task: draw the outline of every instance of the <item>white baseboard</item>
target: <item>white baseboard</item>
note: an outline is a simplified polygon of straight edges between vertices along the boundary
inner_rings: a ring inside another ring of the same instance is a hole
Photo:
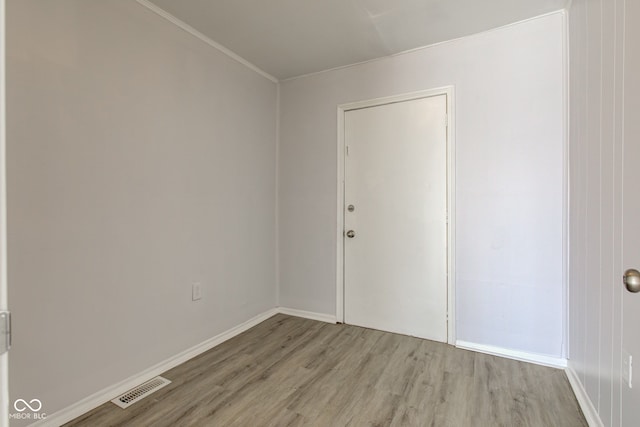
[[[558,358],[530,353],[526,352],[479,344],[462,341],[457,340],[456,343],[456,347],[463,349],[484,353],[507,358],[541,365],[561,369],[567,368],[567,360],[563,358]]]
[[[283,307],[278,307],[277,310],[279,313],[297,317],[305,318],[334,324],[337,323],[337,319],[335,315],[331,315],[327,314],[312,312]]]
[[[586,391],[575,370],[570,366],[565,369],[567,377],[588,424],[591,427],[605,427],[596,409]]]
[[[107,402],[140,384],[147,381],[156,376],[185,362],[238,335],[278,313],[279,309],[271,309],[203,342],[172,357],[146,370],[98,392],[64,409],[48,415],[46,419],[36,422],[31,426],[59,426],[72,420]]]

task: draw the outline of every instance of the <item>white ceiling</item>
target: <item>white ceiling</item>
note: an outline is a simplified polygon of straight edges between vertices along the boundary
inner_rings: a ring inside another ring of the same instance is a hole
[[[487,30],[564,8],[567,0],[268,0],[150,0],[157,6],[276,78],[283,79],[373,59]]]

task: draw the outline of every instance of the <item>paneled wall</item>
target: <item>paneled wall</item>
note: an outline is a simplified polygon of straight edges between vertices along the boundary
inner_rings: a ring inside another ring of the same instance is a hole
[[[569,368],[576,375],[603,423],[607,426],[619,426],[621,422],[620,381],[622,298],[621,272],[622,136],[624,11],[625,0],[573,0],[569,13],[570,69],[570,233]]]

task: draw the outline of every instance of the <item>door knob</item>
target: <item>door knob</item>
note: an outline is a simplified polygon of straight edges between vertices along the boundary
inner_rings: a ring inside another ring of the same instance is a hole
[[[354,230],[350,230],[346,232],[346,236],[349,238],[354,238],[355,236],[355,232]]]
[[[626,287],[629,292],[636,293],[640,292],[640,271],[633,269],[628,269],[624,275],[624,283]]]

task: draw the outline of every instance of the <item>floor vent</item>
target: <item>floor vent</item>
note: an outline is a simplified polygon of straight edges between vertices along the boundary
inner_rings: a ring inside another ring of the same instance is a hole
[[[138,401],[141,400],[150,394],[162,388],[171,383],[172,382],[162,377],[158,376],[132,389],[111,401],[113,403],[122,408],[126,408]]]

